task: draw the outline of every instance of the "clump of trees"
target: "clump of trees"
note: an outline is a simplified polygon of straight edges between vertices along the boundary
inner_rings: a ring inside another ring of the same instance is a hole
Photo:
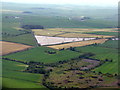
[[[45,51],[46,53],[51,54],[56,54],[56,52],[54,51]]]
[[[22,12],[25,13],[31,13],[33,12],[27,11]]]
[[[40,25],[22,25],[21,28],[28,29],[44,29],[44,27]]]

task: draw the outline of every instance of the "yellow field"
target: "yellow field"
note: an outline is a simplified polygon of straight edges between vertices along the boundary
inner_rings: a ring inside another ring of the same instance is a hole
[[[64,32],[56,31],[52,31],[45,29],[33,29],[31,30],[35,33],[33,34],[40,36],[38,35],[45,36],[52,36],[63,33]]]
[[[3,9],[1,10],[0,11],[3,12],[11,12],[22,13],[24,11],[18,11],[20,10],[16,11],[18,10],[13,10]]]
[[[59,49],[66,48],[75,47],[79,47],[89,45],[96,43],[103,43],[109,39],[99,39],[97,40],[91,40],[87,41],[75,42],[63,44],[59,45],[47,46],[47,47],[55,49]]]
[[[106,38],[110,38],[115,36],[101,35],[89,34],[85,34],[83,33],[90,32],[98,32],[96,31],[103,32],[119,32],[114,30],[117,30],[117,28],[107,29],[109,28],[103,29],[99,29],[91,28],[93,29],[89,28],[91,29],[87,28],[89,29],[85,28],[48,28],[46,29],[33,29],[31,30],[35,33],[33,34],[40,36],[38,35],[45,36],[49,36],[64,37],[91,37]]]
[[[25,30],[25,29],[18,27],[13,27],[14,29],[19,30]]]
[[[73,37],[95,37],[102,38],[106,38],[115,37],[113,36],[101,35],[90,34],[86,34],[74,33],[64,33],[66,34],[56,35],[59,37],[70,37],[68,38]]]
[[[24,50],[28,48],[29,48],[33,47],[31,46],[20,44],[14,43],[2,41],[0,41],[0,45],[2,45],[2,47],[0,47],[0,50],[3,52],[0,52],[0,55],[4,55],[7,54],[18,51]]]
[[[103,29],[89,28],[49,28],[46,30],[56,31],[69,32],[94,32],[97,31],[95,32],[100,31],[104,32],[102,31],[107,32],[119,32],[114,30],[117,30],[117,28],[110,28],[112,29],[108,28]]]

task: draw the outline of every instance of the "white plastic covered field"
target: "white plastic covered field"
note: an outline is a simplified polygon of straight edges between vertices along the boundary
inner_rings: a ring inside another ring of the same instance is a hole
[[[39,36],[35,35],[35,37],[38,43],[43,46],[44,45],[51,45],[64,43],[69,42],[84,41],[83,40],[85,41],[88,40],[92,40],[96,38],[69,38],[59,37],[55,37],[43,36]]]

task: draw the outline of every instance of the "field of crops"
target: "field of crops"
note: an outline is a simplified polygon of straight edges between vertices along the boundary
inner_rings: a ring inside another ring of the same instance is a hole
[[[114,31],[117,30],[115,28],[111,29],[107,28],[103,29],[99,29],[91,28],[93,29],[87,28],[48,28],[46,29],[35,29],[31,30],[33,31],[35,35],[46,36],[50,36],[65,37],[93,37],[106,38],[113,37],[117,35],[118,31]],[[94,32],[96,33],[93,33]]]
[[[92,34],[95,35],[93,34],[98,35],[103,35],[114,36],[118,36],[118,33],[120,32],[90,32],[86,34]]]
[[[35,37],[39,45],[40,43],[41,46],[46,45],[54,45],[59,44],[57,45],[66,43],[71,42],[83,41],[94,40],[97,38],[71,38],[57,37],[43,36],[39,36],[35,35]]]
[[[65,32],[55,31],[44,29],[32,29],[32,31],[33,31],[35,35],[42,36],[55,36],[57,34],[61,34]]]
[[[29,45],[34,46],[38,45],[37,44],[37,43],[33,35],[31,34],[25,34],[21,35],[12,37],[7,37],[3,38],[4,41],[8,41],[18,43]]]
[[[52,31],[56,31],[67,32],[95,32],[99,31],[104,32],[119,32],[115,30],[119,30],[116,28],[99,28],[101,29],[97,28],[47,28],[46,30]]]
[[[105,8],[97,7],[92,7],[68,5],[53,5],[43,4],[39,5],[27,4],[3,3],[2,18],[2,31],[0,35],[2,39],[0,43],[3,47],[1,49],[2,51],[1,55],[4,55],[0,58],[4,59],[0,63],[2,66],[3,73],[0,72],[0,81],[2,78],[2,83],[3,83],[2,87],[9,88],[40,88],[38,89],[47,88],[53,86],[61,88],[64,87],[72,88],[73,87],[83,88],[87,87],[90,88],[98,86],[113,87],[118,85],[117,78],[118,80],[118,55],[119,57],[118,48],[118,40],[112,40],[113,37],[118,37],[119,32],[116,27],[118,22],[116,12],[119,10],[115,8],[111,8],[103,7]],[[26,29],[21,27],[25,25],[37,26],[43,26],[44,29]],[[86,20],[81,20],[81,16],[83,16],[91,18]],[[92,38],[97,40],[90,40],[86,41],[86,37],[88,40],[88,37]],[[45,46],[37,45],[42,41]],[[50,46],[49,43],[56,44]],[[79,42],[77,41],[78,39],[83,41]],[[41,38],[36,38],[36,35],[40,37]],[[45,35],[45,38],[41,37]]]
[[[97,46],[108,48],[111,48],[118,49],[118,42],[120,41],[116,40],[110,40],[106,41],[106,42],[102,44],[98,44]]]
[[[21,44],[8,42],[2,41],[0,41],[0,43],[2,46],[0,49],[2,52],[1,51],[0,55],[3,55],[11,53],[20,51],[25,50],[32,47],[33,46],[29,46]]]
[[[79,56],[82,54],[79,53],[67,50],[60,51],[51,49],[46,47],[37,47],[26,51],[20,52],[14,54],[3,56],[11,59],[13,59],[21,61],[33,61],[47,63],[52,63],[65,60],[71,60],[69,59],[74,58]],[[46,52],[48,51],[55,52],[55,54],[50,54]]]
[[[107,39],[100,39],[96,40],[91,40],[85,41],[75,42],[63,44],[58,45],[48,46],[47,47],[55,49],[60,49],[74,47],[80,47],[89,45],[97,43],[105,43],[103,42],[107,41]]]
[[[22,72],[26,67],[26,65],[16,62],[3,60],[3,80],[2,78],[3,83],[3,87],[14,88],[12,87],[17,88],[42,88],[45,87],[41,84],[42,76],[41,74],[34,74],[30,73]]]
[[[74,33],[67,33],[59,35],[56,36],[63,37],[92,37],[105,38],[110,38],[115,36],[111,36],[101,35],[103,34],[99,35],[91,34],[86,34]]]

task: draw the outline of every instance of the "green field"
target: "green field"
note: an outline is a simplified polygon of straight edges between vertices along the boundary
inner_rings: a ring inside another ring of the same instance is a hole
[[[108,62],[97,68],[100,68],[95,70],[99,72],[100,71],[104,73],[108,73],[106,72],[111,73],[118,73],[118,65],[117,67],[118,63],[118,51],[115,49],[106,48],[102,47],[94,46],[87,46],[85,47],[77,47],[76,49],[82,53],[89,53],[89,52],[94,54],[96,55],[91,57],[91,58],[100,60],[104,60],[107,59],[112,60],[112,62]]]
[[[45,29],[50,28],[83,28],[87,29],[88,28],[89,30],[93,28],[100,29],[109,29],[116,28],[118,22],[117,18],[117,14],[118,8],[108,7],[101,7],[93,6],[95,7],[87,6],[66,5],[40,4],[42,5],[36,4],[27,4],[3,3],[2,22],[2,33],[0,33],[0,36],[2,36],[2,40],[12,42],[24,44],[33,46],[34,47],[26,50],[14,53],[3,56],[3,58],[6,58],[15,60],[17,61],[15,61],[2,60],[2,77],[0,71],[0,81],[2,78],[2,83],[3,83],[2,87],[9,88],[47,88],[42,84],[44,83],[46,79],[48,85],[53,82],[58,84],[58,78],[59,80],[64,82],[62,82],[63,86],[66,85],[64,80],[68,79],[68,76],[70,76],[69,80],[71,80],[75,82],[73,84],[69,83],[70,87],[75,86],[81,86],[78,84],[83,83],[85,83],[85,85],[91,84],[90,85],[99,83],[97,79],[93,78],[91,79],[92,74],[93,76],[101,76],[97,78],[103,78],[103,84],[108,83],[109,83],[110,80],[113,84],[116,79],[118,77],[113,75],[118,73],[118,41],[115,41],[109,40],[102,44],[92,45],[82,47],[78,47],[70,49],[60,50],[56,50],[46,47],[42,46],[38,46],[38,45],[34,36],[32,30],[30,30],[19,28],[23,25],[42,25]],[[84,62],[80,60],[83,60],[77,57],[87,53],[92,53],[95,55],[88,58],[92,59],[96,59],[100,60],[100,63],[107,59],[112,61],[105,61],[105,63],[98,67],[96,67],[96,66],[88,71],[82,71],[78,68],[82,67],[86,67],[86,65],[93,65],[88,62]],[[84,33],[90,34],[105,35],[118,37],[118,33],[116,32],[110,32],[94,31],[92,32],[86,32]],[[79,33],[79,31],[75,31],[74,29],[70,29],[70,32],[69,30],[61,32],[61,30],[60,29],[60,33],[64,33],[62,32],[68,33],[68,32],[72,33],[74,32]],[[78,71],[79,73],[86,73],[81,76],[85,77],[84,79],[78,80],[81,75],[77,75]],[[26,63],[30,65],[23,64],[19,62],[15,62],[18,61],[28,62],[33,61],[35,62],[28,63]],[[82,16],[88,17],[91,19],[83,20],[85,21],[80,20]],[[102,73],[108,73],[113,77],[105,76]],[[42,69],[44,73],[44,74],[39,73],[40,69],[42,73]],[[31,74],[29,70],[34,70]],[[43,62],[43,64],[42,65],[38,62]],[[16,11],[22,11],[20,12],[14,12]],[[24,13],[26,12],[32,12],[30,13]],[[47,30],[45,33],[49,34],[48,33]],[[44,79],[46,78],[44,77],[50,77],[48,78]],[[15,18],[15,17],[19,17],[20,18]],[[59,61],[63,61],[64,62],[59,62]],[[84,84],[81,85],[84,87]],[[40,33],[44,34],[42,32],[42,31]],[[50,32],[53,34],[54,30],[53,32]],[[26,72],[22,71],[26,70]],[[100,75],[99,72],[101,72],[101,73]],[[56,66],[53,65],[56,64]],[[1,60],[0,63],[1,65]],[[1,81],[0,84],[1,86]]]
[[[111,48],[118,49],[118,41],[116,40],[110,40],[106,41],[106,42],[102,44],[98,44],[97,46],[108,48]]]
[[[30,45],[34,46],[38,44],[37,43],[35,39],[32,35],[33,34],[25,34],[21,35],[12,37],[6,37],[2,39],[5,41],[7,41],[19,43],[23,44]]]
[[[2,72],[3,76],[2,80],[3,82],[3,87],[14,88],[12,87],[17,88],[43,88],[44,86],[43,87],[41,80],[42,82],[42,75],[40,74],[35,74],[23,72],[21,71],[25,69],[25,65],[17,62],[3,60],[2,62],[3,64],[3,74]]]
[[[25,19],[21,22],[24,24],[34,24],[32,25],[38,24],[38,23],[46,28],[105,28],[110,27],[110,23],[109,25],[107,21],[95,20],[89,20],[82,22],[83,21],[72,20],[68,20],[68,18],[62,17],[56,18],[58,17],[51,17],[37,16],[33,16],[33,18],[30,17],[32,16],[25,16],[21,18]]]
[[[118,36],[118,32],[89,32],[86,34],[90,34],[103,35],[114,36]]]
[[[28,45],[32,45],[33,46],[37,45],[36,41],[31,32],[31,30],[25,30],[23,29],[19,30],[15,29],[20,27],[20,20],[19,19],[11,18],[5,18],[5,16],[18,16],[15,14],[16,15],[12,14],[14,15],[10,14],[3,14],[2,29],[2,40],[7,41],[20,43]]]
[[[20,52],[14,54],[3,56],[11,59],[15,59],[21,61],[32,61],[41,62],[48,63],[52,63],[65,60],[70,60],[71,58],[75,58],[81,55],[81,53],[71,51],[67,50],[63,50],[61,51],[55,50],[45,47],[37,47],[26,51]],[[53,54],[49,54],[44,51],[54,51],[57,53]]]

